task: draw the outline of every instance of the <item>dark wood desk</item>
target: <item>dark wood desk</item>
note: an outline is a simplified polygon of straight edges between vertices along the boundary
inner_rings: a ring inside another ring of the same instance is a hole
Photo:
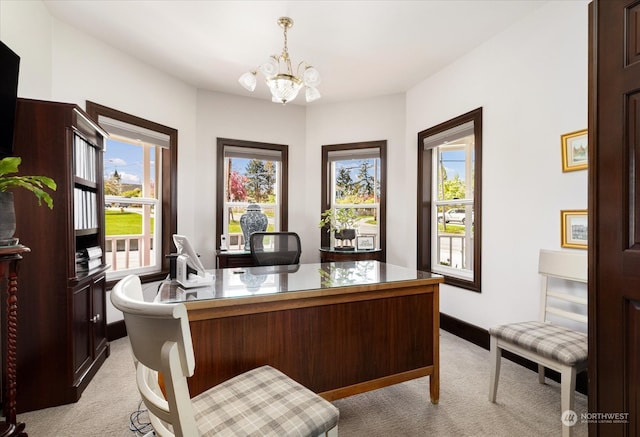
[[[231,251],[227,250],[227,251],[216,250],[216,268],[220,269],[225,268],[250,267],[255,266],[255,264],[250,251],[239,250]]]
[[[27,437],[24,423],[18,423],[16,415],[16,369],[17,335],[18,283],[18,263],[22,258],[22,254],[30,252],[29,248],[22,245],[7,247],[0,247],[0,280],[6,276],[8,281],[7,286],[6,313],[5,324],[2,329],[3,333],[2,340],[4,362],[3,367],[3,385],[2,402],[6,422],[0,422],[0,437],[16,436]]]
[[[381,249],[359,250],[358,249],[350,250],[338,250],[327,247],[323,247],[319,249],[320,253],[320,259],[322,263],[327,262],[335,262],[356,261],[373,260],[383,262]]]
[[[174,282],[164,282],[155,300],[167,302],[183,301],[188,311],[196,363],[194,376],[188,382],[191,395],[195,395],[234,376],[264,364],[272,365],[328,400],[333,400],[428,375],[430,379],[430,399],[437,404],[439,397],[439,284],[444,280],[440,276],[373,261],[358,261],[346,263],[304,264],[292,266],[250,267],[240,272],[236,269],[215,269],[215,284],[211,287],[184,290]]]

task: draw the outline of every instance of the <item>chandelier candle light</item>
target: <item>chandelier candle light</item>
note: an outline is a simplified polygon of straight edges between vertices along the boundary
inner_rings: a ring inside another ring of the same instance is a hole
[[[304,61],[299,62],[295,76],[292,69],[287,46],[287,30],[293,26],[293,20],[288,17],[280,17],[277,22],[284,31],[284,46],[281,55],[271,55],[267,61],[255,70],[244,73],[239,79],[239,83],[246,89],[252,93],[255,89],[257,81],[256,77],[258,70],[262,73],[271,92],[273,102],[285,104],[290,101],[294,100],[303,86],[306,88],[305,93],[306,101],[311,102],[318,99],[322,96],[316,87],[320,84],[320,76],[318,71]]]

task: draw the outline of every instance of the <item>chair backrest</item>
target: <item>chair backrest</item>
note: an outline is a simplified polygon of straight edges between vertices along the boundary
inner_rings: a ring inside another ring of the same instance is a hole
[[[258,265],[291,265],[299,263],[301,252],[301,243],[298,234],[293,232],[255,232],[250,235],[250,250],[255,263]]]
[[[565,325],[585,332],[588,321],[587,312],[587,289],[586,285],[588,280],[588,264],[586,252],[540,250],[539,259],[539,272],[541,276],[541,294],[540,321],[560,321]]]
[[[140,279],[134,275],[130,275],[117,282],[111,293],[111,301],[116,308],[123,312],[125,322],[136,366],[138,388],[148,410],[155,430],[162,435],[170,435],[183,436],[198,435],[186,377],[194,375],[195,361],[186,308],[182,303],[160,303],[144,302]],[[163,375],[165,400],[158,384],[158,371]],[[157,422],[156,418],[172,425],[173,433],[163,424]]]

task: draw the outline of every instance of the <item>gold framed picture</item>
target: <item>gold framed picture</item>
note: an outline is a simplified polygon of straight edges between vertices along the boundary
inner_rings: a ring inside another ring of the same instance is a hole
[[[563,172],[573,171],[587,169],[588,165],[588,132],[586,129],[561,135],[562,163]]]
[[[561,210],[561,247],[583,249],[587,249],[588,245],[588,214],[587,210]]]

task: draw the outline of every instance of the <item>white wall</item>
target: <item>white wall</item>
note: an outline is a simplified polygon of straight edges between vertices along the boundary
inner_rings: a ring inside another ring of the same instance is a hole
[[[290,229],[300,233],[304,243],[302,262],[318,261],[320,198],[320,158],[322,145],[387,139],[388,143],[388,195],[387,262],[412,267],[416,265],[417,132],[481,106],[484,110],[483,164],[483,292],[479,294],[443,285],[441,296],[442,312],[484,328],[498,323],[536,316],[538,301],[537,251],[541,248],[560,248],[560,210],[587,208],[587,171],[561,173],[560,134],[587,127],[587,0],[548,3],[452,65],[403,94],[338,104],[315,103],[305,108],[294,105],[280,106],[254,99],[198,90],[106,45],[49,16],[41,1],[5,1],[0,2],[0,38],[22,56],[19,96],[74,102],[83,107],[90,100],[178,129],[178,231],[191,237],[206,267],[212,267],[215,246],[215,150],[217,137],[286,144],[290,150],[289,217]],[[112,312],[106,316],[109,323],[121,318]]]
[[[240,97],[200,90],[198,94],[197,105],[197,130],[198,160],[192,171],[198,175],[198,184],[192,188],[198,192],[198,206],[195,221],[195,229],[202,247],[209,249],[200,253],[205,267],[214,268],[214,251],[221,243],[215,240],[216,185],[216,156],[217,138],[225,138],[288,145],[289,159],[289,230],[300,233],[302,242],[306,242],[308,227],[301,217],[302,213],[300,205],[304,203],[308,178],[305,174],[305,108],[298,105],[276,105],[272,102],[246,97]],[[309,251],[304,246],[300,262],[313,262],[309,257]]]
[[[0,39],[21,57],[19,79],[18,96],[26,98],[50,99],[52,92],[52,68],[51,64],[52,52],[52,42],[51,38],[52,26],[52,19],[43,3],[39,1],[20,2],[16,1],[0,1]]]
[[[403,211],[407,203],[415,203],[415,198],[409,197],[405,189],[407,182],[403,157],[405,146],[404,127],[405,119],[405,94],[397,94],[339,104],[316,105],[312,104],[307,107],[307,157],[305,175],[307,182],[307,195],[301,219],[306,223],[309,231],[305,236],[305,246],[316,249],[314,262],[319,262],[320,231],[317,226],[321,212],[321,146],[326,145],[383,140],[387,140],[387,262],[406,266],[405,253],[407,239],[416,238],[406,234],[411,232],[406,225],[407,218]],[[415,223],[415,214],[411,218]]]
[[[562,173],[560,134],[587,128],[587,87],[588,13],[586,1],[549,2],[524,19],[437,74],[427,79],[407,93],[407,166],[411,170],[417,132],[479,107],[483,107],[482,294],[444,285],[441,290],[441,312],[485,328],[500,323],[537,317],[539,289],[537,259],[539,248],[560,249],[560,209],[587,209],[587,171]],[[411,203],[410,215],[415,216],[415,203]],[[415,253],[415,243],[408,252]]]

